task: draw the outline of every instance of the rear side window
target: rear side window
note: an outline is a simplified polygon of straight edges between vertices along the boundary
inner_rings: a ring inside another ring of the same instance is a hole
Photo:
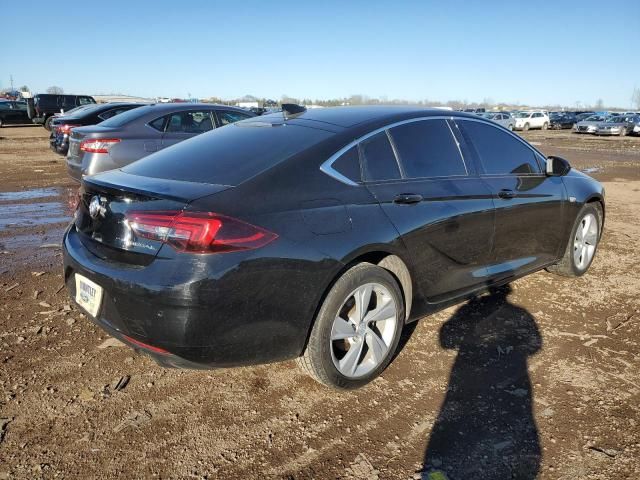
[[[166,132],[171,133],[176,133],[199,134],[211,130],[213,125],[209,111],[190,111],[186,112],[178,112],[170,115],[167,127],[166,128]]]
[[[410,178],[457,176],[467,175],[466,167],[451,132],[445,120],[425,120],[427,121],[412,122],[392,128],[390,132],[400,160],[403,166],[406,176]]]
[[[258,126],[242,123],[238,123],[197,136],[185,142],[181,142],[137,161],[124,168],[123,171],[136,175],[201,183],[236,185],[334,135],[326,131],[297,125],[275,126]]]
[[[95,104],[95,102],[93,98],[85,96],[82,96],[78,97],[78,104],[81,105]]]
[[[336,171],[352,181],[357,182],[361,182],[361,173],[358,149],[355,145],[332,163],[332,168]]]
[[[159,131],[162,132],[164,131],[164,127],[167,117],[161,117],[149,123],[150,126]]]
[[[536,160],[534,151],[516,138],[510,134],[492,126],[483,123],[470,121],[457,121],[462,130],[477,152],[484,174],[499,175],[512,174],[516,175],[537,174],[541,172]]]
[[[252,117],[250,115],[235,111],[217,111],[218,118],[221,126],[222,126],[239,121],[247,119]]]
[[[365,180],[370,181],[392,180],[401,178],[400,172],[395,155],[388,138],[386,132],[381,132],[373,136],[364,140],[359,144],[364,164]]]

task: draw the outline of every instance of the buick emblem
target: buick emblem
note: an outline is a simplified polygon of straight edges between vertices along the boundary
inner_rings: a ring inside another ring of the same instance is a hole
[[[103,207],[99,196],[93,196],[90,202],[89,207],[89,213],[92,218],[96,219],[99,215],[104,216],[105,210],[104,205]]]

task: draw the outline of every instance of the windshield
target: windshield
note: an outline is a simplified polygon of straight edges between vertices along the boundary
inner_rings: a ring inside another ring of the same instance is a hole
[[[583,121],[602,121],[603,119],[603,117],[597,115],[593,115],[588,117]]]
[[[532,114],[527,112],[520,112],[515,114],[515,118],[530,118]]]
[[[137,119],[150,112],[153,106],[146,106],[132,109],[114,116],[100,123],[100,126],[109,127],[120,127],[128,123]]]
[[[621,123],[622,121],[622,119],[621,118],[617,116],[612,116],[614,117],[610,117],[605,120],[605,123]]]
[[[192,182],[228,185],[236,185],[242,182],[333,135],[327,131],[298,125],[260,126],[253,120],[247,120],[242,122],[231,124],[169,147],[133,163],[122,170],[135,175]]]

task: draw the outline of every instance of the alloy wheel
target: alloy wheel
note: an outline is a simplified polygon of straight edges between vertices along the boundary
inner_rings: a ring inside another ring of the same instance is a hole
[[[330,338],[330,346],[333,363],[337,370],[344,376],[352,379],[361,377],[369,373],[379,366],[387,357],[396,332],[398,309],[393,297],[385,286],[378,283],[367,283],[354,290],[344,301],[333,323]]]
[[[598,239],[598,223],[594,214],[588,213],[583,217],[578,226],[574,240],[574,263],[579,270],[583,270],[588,267],[594,255]]]

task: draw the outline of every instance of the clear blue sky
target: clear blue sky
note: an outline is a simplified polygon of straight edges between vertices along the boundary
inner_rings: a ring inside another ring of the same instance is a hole
[[[633,87],[640,87],[640,0],[592,1],[391,1],[184,1],[35,2],[24,0],[14,4],[15,19],[7,17],[8,5],[3,9],[0,63],[0,87],[8,87],[11,73],[16,87],[26,83],[35,93],[55,84],[70,93],[121,93],[144,96],[235,98],[247,94],[277,99],[283,94],[303,98],[332,98],[360,94],[385,98],[480,101],[484,99],[535,104],[595,103],[601,97],[607,106],[629,107]]]

